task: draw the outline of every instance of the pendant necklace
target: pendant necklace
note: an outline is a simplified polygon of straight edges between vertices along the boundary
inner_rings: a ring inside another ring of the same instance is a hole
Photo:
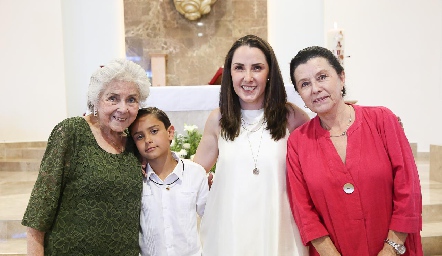
[[[246,129],[242,122],[241,126],[242,125],[243,130],[250,132],[246,135],[248,141],[252,156],[254,163],[254,168],[252,172],[256,175],[259,175],[260,172],[258,168],[257,167],[257,163],[260,150],[260,148],[262,140],[264,128],[263,127],[266,122],[265,122],[264,119],[260,120],[262,122],[260,126],[256,129],[254,130],[250,130]],[[261,133],[261,135],[257,152],[256,157],[255,157],[251,143],[250,138],[249,139],[250,133],[252,133],[257,131],[262,128]],[[246,123],[243,119],[244,123]],[[256,124],[259,122],[255,123]]]

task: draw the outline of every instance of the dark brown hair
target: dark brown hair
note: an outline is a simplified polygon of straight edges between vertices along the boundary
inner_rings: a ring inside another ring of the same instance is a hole
[[[166,113],[162,110],[155,107],[146,107],[148,108],[143,108],[139,109],[137,115],[136,119],[129,127],[129,131],[131,132],[134,125],[136,121],[137,120],[142,117],[145,116],[150,115],[154,115],[157,119],[163,123],[166,129],[167,129],[170,127],[171,123],[169,118]]]
[[[271,135],[274,140],[278,140],[286,136],[288,110],[286,106],[287,102],[287,97],[283,81],[277,60],[272,48],[266,41],[255,35],[247,35],[237,40],[232,46],[225,58],[222,80],[221,85],[219,108],[220,108],[221,116],[220,124],[221,128],[221,136],[228,140],[233,140],[239,135],[241,124],[241,109],[238,95],[234,91],[232,82],[231,71],[232,59],[235,52],[239,47],[244,46],[254,47],[260,49],[263,53],[269,66],[269,72],[267,84],[265,91],[265,96],[263,105],[264,109],[264,116],[267,123],[266,129],[269,130]]]
[[[334,54],[329,50],[323,47],[317,46],[313,46],[302,49],[298,52],[295,57],[291,60],[290,65],[290,77],[296,91],[298,92],[296,85],[296,81],[294,75],[295,70],[300,64],[304,64],[311,59],[319,57],[326,59],[333,68],[340,76],[344,70],[344,69]],[[346,95],[345,85],[342,90],[342,96]]]

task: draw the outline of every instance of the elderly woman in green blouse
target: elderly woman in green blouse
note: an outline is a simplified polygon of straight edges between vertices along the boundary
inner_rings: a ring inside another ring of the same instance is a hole
[[[91,114],[81,117],[67,118],[55,126],[49,138],[36,183],[22,221],[23,225],[28,227],[28,255],[139,255],[138,238],[140,203],[142,184],[140,164],[134,154],[134,145],[126,134],[126,130],[135,119],[140,105],[148,96],[150,84],[145,72],[139,65],[127,60],[115,60],[97,70],[91,77],[88,94],[88,107]]]

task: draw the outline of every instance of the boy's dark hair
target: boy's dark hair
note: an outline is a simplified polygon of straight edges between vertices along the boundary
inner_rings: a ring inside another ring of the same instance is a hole
[[[135,121],[144,116],[150,115],[151,114],[153,115],[164,124],[165,128],[167,129],[170,127],[171,123],[169,118],[166,113],[162,110],[155,107],[146,107],[148,108],[143,108],[139,109],[136,119],[129,127],[130,132],[135,122]]]
[[[296,86],[296,81],[294,75],[295,70],[299,65],[307,63],[311,59],[319,57],[326,59],[333,68],[340,76],[344,70],[343,66],[340,63],[336,56],[328,49],[323,47],[317,46],[310,46],[299,51],[294,58],[290,61],[290,77],[295,90],[298,92],[298,88]],[[346,96],[346,90],[345,85],[342,90],[342,96]]]

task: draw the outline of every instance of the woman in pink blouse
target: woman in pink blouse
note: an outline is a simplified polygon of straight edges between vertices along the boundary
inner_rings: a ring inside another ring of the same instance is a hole
[[[287,159],[288,191],[293,214],[299,229],[303,243],[310,246],[310,255],[346,255],[350,256],[399,255],[423,255],[420,233],[422,226],[422,204],[420,183],[416,166],[409,143],[398,119],[390,110],[384,107],[368,107],[346,104],[343,98],[345,94],[345,74],[343,68],[331,51],[321,47],[314,46],[301,50],[290,62],[290,72],[292,83],[308,108],[318,115],[313,119],[296,130],[290,136],[288,142]]]

